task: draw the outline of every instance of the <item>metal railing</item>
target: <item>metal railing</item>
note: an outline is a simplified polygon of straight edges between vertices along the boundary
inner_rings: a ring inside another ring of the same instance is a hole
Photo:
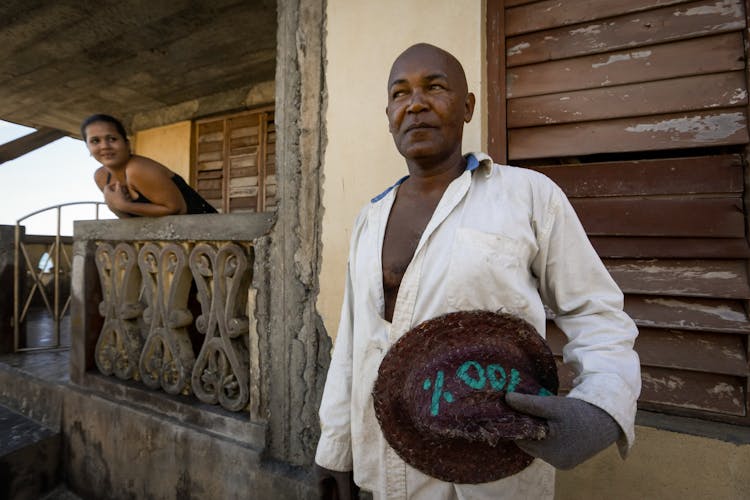
[[[71,299],[70,294],[62,305],[61,286],[64,264],[69,274],[72,267],[71,259],[63,244],[61,233],[62,208],[78,205],[94,205],[95,219],[99,221],[99,207],[104,203],[99,201],[82,201],[65,203],[44,208],[28,214],[16,221],[15,228],[14,253],[13,308],[14,352],[54,349],[61,347],[60,335],[61,321],[70,306]],[[56,231],[53,242],[48,246],[46,252],[52,265],[52,298],[48,297],[44,280],[45,266],[34,265],[30,256],[25,239],[25,231],[22,236],[22,224],[25,220],[51,210],[56,210]],[[48,312],[53,320],[54,344],[49,346],[21,347],[21,325],[26,319],[34,297],[36,293],[40,295]],[[30,276],[33,283],[27,294],[23,297],[21,269],[24,268],[23,262],[27,271],[23,277]]]

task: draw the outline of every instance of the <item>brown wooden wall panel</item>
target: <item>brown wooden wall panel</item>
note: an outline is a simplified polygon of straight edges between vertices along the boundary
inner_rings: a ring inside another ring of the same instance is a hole
[[[652,367],[642,367],[641,375],[642,381],[641,401],[694,409],[730,415],[741,416],[746,416],[746,396],[745,392],[746,378],[723,375],[667,369]]]
[[[220,152],[223,151],[223,141],[201,141],[198,146],[198,154],[200,155],[204,153]]]
[[[738,154],[719,156],[689,157],[633,161],[541,166],[531,168],[546,175],[559,185],[569,198],[586,197],[667,195],[678,194],[741,193],[744,187],[742,161]]]
[[[222,186],[222,181],[220,178],[208,179],[204,180],[199,177],[197,184],[197,186],[200,191],[211,190],[220,190]]]
[[[511,68],[507,69],[507,97],[519,97],[635,83],[694,75],[740,70],[744,70],[744,52],[742,35],[738,32],[620,51]]]
[[[748,364],[746,348],[747,335],[739,334],[725,334],[705,332],[694,332],[678,330],[667,330],[647,328],[641,328],[635,346],[644,365],[655,367],[670,368],[718,373],[722,374],[740,376],[746,375]]]
[[[229,208],[231,212],[253,212],[257,211],[257,207],[258,201],[257,197],[238,197],[236,198],[232,198],[229,203],[230,207]]]
[[[542,30],[590,21],[620,15],[642,11],[673,4],[684,3],[690,0],[547,0],[530,5],[508,9],[506,13],[506,36],[511,36],[523,33]]]
[[[559,93],[513,99],[508,100],[508,127],[512,128],[628,117],[646,115],[672,113],[704,109],[729,107],[748,104],[744,71],[704,75],[611,87]]]
[[[748,140],[745,108],[730,109],[619,119],[607,121],[557,125],[509,130],[509,160],[516,160],[569,156],[577,156],[601,153],[648,151],[745,144]]]
[[[677,40],[744,29],[745,19],[742,0],[725,0],[720,5],[714,0],[704,0],[612,18],[605,22],[586,23],[507,38],[506,60],[509,67],[567,58]]]
[[[736,238],[745,236],[745,223],[742,200],[738,197],[733,198],[703,199],[623,199],[619,198],[573,199],[571,201],[588,235],[696,237]]]
[[[681,238],[593,236],[589,239],[601,258],[712,258],[745,259],[750,258],[750,246],[745,238]]]
[[[745,417],[747,396],[745,392],[746,377],[678,370],[671,368],[661,368],[645,366],[641,370],[642,388],[638,403],[639,408],[676,413],[691,416],[706,417],[708,413],[717,419],[733,421],[745,422],[739,417]],[[575,375],[571,368],[563,364],[560,358],[556,357],[560,390],[561,395],[569,392]]]
[[[504,3],[505,7],[509,7],[523,5],[533,3],[539,1],[537,0],[505,0]]]
[[[216,142],[221,143],[223,140],[223,125],[220,121],[216,126],[208,127],[201,127],[201,130],[206,130],[206,132],[198,132],[201,134],[198,138],[199,147],[205,143]]]
[[[651,327],[687,330],[697,330],[711,332],[742,333],[750,333],[750,323],[742,301],[734,300],[669,297],[658,297],[631,295],[625,295],[625,310],[636,322],[641,327]]]
[[[211,169],[213,170],[203,170],[198,172],[198,178],[199,180],[204,179],[214,179],[221,178],[223,174],[221,170],[215,170]]]
[[[605,259],[605,264],[611,275],[625,294],[636,294],[739,299],[750,299],[750,288],[748,284],[747,263],[743,260],[665,259]]]
[[[745,346],[747,334],[732,334],[652,328],[639,328],[639,333],[635,343],[635,348],[639,355],[642,364],[647,366],[717,373],[740,376],[746,373],[748,361]],[[546,327],[547,342],[554,355],[562,357],[563,348],[567,340],[566,336],[554,322],[548,321]]]

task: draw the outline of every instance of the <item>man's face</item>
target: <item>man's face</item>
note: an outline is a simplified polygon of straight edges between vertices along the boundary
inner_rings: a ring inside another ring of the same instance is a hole
[[[389,96],[386,111],[389,121],[389,128],[399,152],[407,159],[440,161],[461,148],[463,124],[471,119],[475,97],[467,91],[465,76],[457,61],[439,49],[429,46],[415,46],[403,53],[393,65],[389,79]]]

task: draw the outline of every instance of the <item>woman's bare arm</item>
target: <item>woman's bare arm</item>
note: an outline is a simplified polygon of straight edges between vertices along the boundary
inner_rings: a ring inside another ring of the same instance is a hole
[[[115,185],[109,192],[105,191],[105,199],[118,210],[134,215],[147,216],[160,216],[186,213],[187,208],[181,193],[170,177],[174,174],[161,164],[145,157],[133,156],[126,167],[126,173],[129,189],[118,189]],[[134,202],[129,194],[130,190],[135,190],[150,201],[150,203],[142,203]]]
[[[112,203],[107,199],[107,192],[109,188],[107,184],[107,178],[108,172],[106,168],[102,166],[98,168],[95,172],[94,177],[95,182],[104,195],[104,200],[111,212],[115,214],[119,218],[127,218],[132,216],[127,213],[121,211],[114,207]]]

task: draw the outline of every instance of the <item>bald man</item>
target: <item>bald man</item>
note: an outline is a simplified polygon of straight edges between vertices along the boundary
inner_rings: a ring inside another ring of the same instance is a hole
[[[496,164],[484,153],[462,154],[463,125],[472,119],[475,103],[460,62],[448,52],[426,43],[408,47],[394,62],[388,80],[387,118],[396,147],[405,160],[409,175],[372,199],[356,219],[351,241],[342,314],[320,410],[321,436],[315,457],[323,498],[355,498],[359,487],[372,491],[375,498],[446,499],[553,498],[554,468],[572,468],[617,441],[623,456],[632,444],[636,401],[640,391],[640,367],[633,345],[638,330],[622,309],[623,297],[592,248],[574,212],[561,190],[544,176],[533,171]],[[547,308],[569,339],[563,355],[577,376],[567,397],[508,394],[506,402],[519,411],[546,419],[550,430],[545,440],[515,442],[536,460],[517,474],[489,483],[467,485],[442,482],[406,464],[385,441],[374,413],[371,393],[381,360],[392,344],[415,325],[449,312],[475,309],[512,313],[531,323],[544,336]]]

